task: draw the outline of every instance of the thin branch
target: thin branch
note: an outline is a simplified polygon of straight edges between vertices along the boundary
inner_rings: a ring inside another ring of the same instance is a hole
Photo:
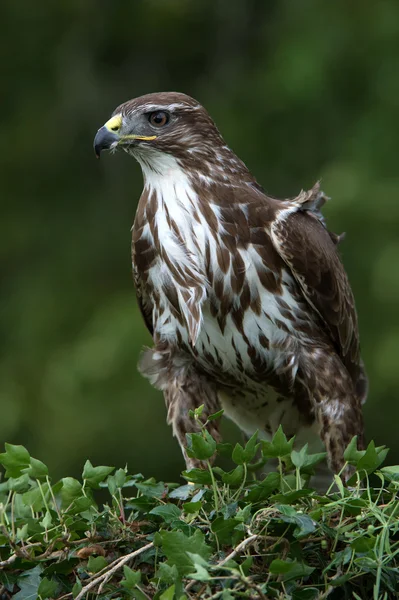
[[[88,592],[99,584],[113,576],[121,567],[132,559],[154,546],[153,542],[150,543],[135,551],[124,556],[116,561],[113,567],[112,565],[106,572],[99,576],[94,578],[91,582],[84,586],[80,592],[76,597],[75,600],[82,600]]]

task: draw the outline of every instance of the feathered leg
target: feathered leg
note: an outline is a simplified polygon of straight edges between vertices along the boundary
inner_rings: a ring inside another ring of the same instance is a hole
[[[164,392],[165,401],[167,409],[167,422],[172,426],[174,435],[178,440],[188,469],[205,467],[205,465],[199,460],[188,457],[186,450],[187,444],[186,433],[193,433],[199,431],[200,425],[189,415],[189,411],[204,405],[200,420],[205,423],[208,417],[221,409],[216,387],[205,375],[198,372],[190,359],[167,348],[156,348],[144,352],[140,361],[139,368],[143,375],[149,378],[153,385]],[[221,438],[219,431],[220,418],[209,422],[206,430],[219,442]]]
[[[188,457],[186,451],[187,442],[186,433],[191,433],[199,431],[200,427],[189,414],[189,410],[194,410],[204,404],[204,408],[201,415],[201,421],[205,423],[209,415],[217,412],[220,408],[217,392],[214,386],[206,380],[206,378],[196,373],[194,369],[190,369],[189,373],[181,375],[170,382],[169,387],[164,391],[164,395],[167,408],[167,422],[173,427],[173,435],[178,439],[186,464],[187,469],[198,468],[204,467],[203,462],[197,459]],[[219,431],[220,419],[209,421],[207,428],[210,434],[219,442],[221,438]]]
[[[330,352],[317,349],[312,356],[313,367],[308,370],[304,368],[305,382],[312,400],[315,416],[320,428],[320,436],[326,448],[329,467],[334,473],[338,473],[345,465],[344,452],[351,439],[357,434],[358,449],[364,449],[364,429],[361,402],[357,396],[351,379],[346,369],[337,355]],[[343,474],[344,479],[348,479],[353,474],[353,468],[348,467]]]

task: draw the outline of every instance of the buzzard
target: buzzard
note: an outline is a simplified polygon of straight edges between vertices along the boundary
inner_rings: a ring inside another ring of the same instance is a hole
[[[343,450],[355,434],[363,444],[363,426],[361,406],[367,394],[367,380],[360,355],[357,318],[352,292],[337,250],[339,237],[328,231],[320,210],[326,199],[318,185],[292,199],[281,200],[268,196],[244,164],[226,144],[207,111],[193,98],[181,93],[151,93],[122,104],[95,136],[94,146],[97,157],[105,149],[123,149],[140,163],[144,178],[144,185],[132,231],[132,265],[138,300],[143,317],[154,341],[154,347],[143,352],[139,368],[155,387],[163,391],[168,411],[168,420],[181,446],[188,468],[197,465],[185,452],[186,434],[196,428],[188,411],[204,404],[203,419],[220,409],[248,435],[257,430],[265,437],[274,433],[281,423],[287,435],[297,435],[297,441],[322,440],[326,448],[330,468],[337,473],[344,465]],[[219,440],[219,421],[210,421],[209,430]]]

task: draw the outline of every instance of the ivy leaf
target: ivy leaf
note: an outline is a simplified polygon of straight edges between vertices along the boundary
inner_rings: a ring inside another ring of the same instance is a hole
[[[243,465],[245,461],[244,456],[244,449],[242,445],[238,443],[236,443],[232,453],[232,460],[238,465]]]
[[[31,506],[34,511],[39,511],[45,507],[45,500],[47,503],[50,499],[50,489],[48,483],[41,484],[41,490],[38,485],[37,485],[27,492],[24,493],[22,497],[25,504]]]
[[[217,443],[216,448],[217,451],[220,456],[230,459],[232,458],[233,446],[231,443]]]
[[[181,511],[176,505],[168,503],[164,505],[158,506],[152,509],[148,514],[153,514],[161,517],[165,523],[171,523],[177,519],[179,519],[181,515]]]
[[[141,571],[134,571],[126,565],[124,565],[123,570],[124,574],[124,578],[121,582],[121,584],[125,589],[132,590],[140,583],[141,579]]]
[[[54,581],[50,580],[45,577],[41,580],[38,590],[38,595],[44,600],[53,596],[55,596],[56,591],[58,587],[58,584]]]
[[[238,487],[242,483],[244,475],[244,468],[242,464],[238,464],[235,469],[227,473],[223,473],[222,478],[222,482],[233,487]]]
[[[22,469],[22,471],[34,479],[45,479],[48,474],[48,467],[41,461],[37,459],[30,457],[30,463],[29,467]]]
[[[264,458],[281,458],[291,454],[293,447],[294,441],[294,437],[288,441],[284,433],[283,432],[281,424],[273,437],[272,442],[262,441],[262,453]]]
[[[168,588],[165,592],[163,592],[159,598],[159,600],[174,600],[175,596],[175,584],[174,584]]]
[[[223,545],[231,545],[232,541],[232,534],[239,522],[233,518],[225,519],[221,516],[216,518],[212,523],[211,529],[213,533],[217,536],[219,543]]]
[[[92,573],[97,573],[107,566],[109,564],[103,556],[98,556],[96,557],[92,555],[89,558],[87,566],[88,571]]]
[[[169,493],[169,497],[175,499],[186,500],[192,495],[193,491],[193,486],[189,484],[185,484],[176,488]],[[187,472],[185,473],[191,473],[191,471]]]
[[[291,455],[291,460],[295,467],[299,468],[304,471],[305,469],[311,470],[315,466],[321,462],[326,458],[327,454],[326,452],[321,453],[309,454],[308,451],[308,444],[306,444],[299,450],[301,451],[292,450]]]
[[[188,556],[192,561],[195,568],[195,572],[188,574],[188,577],[200,581],[208,581],[212,578],[208,571],[207,566],[208,568],[208,562],[198,555],[194,553],[187,552]]]
[[[216,450],[216,442],[212,436],[210,435],[208,431],[204,429],[201,433],[196,433],[186,434],[188,445],[186,451],[189,457],[198,459],[199,460],[206,460],[212,457]]]
[[[208,485],[212,484],[212,479],[211,475],[208,470],[198,469],[192,469],[189,471],[183,471],[182,475],[184,479],[193,483],[203,484]]]
[[[376,448],[374,442],[375,441],[371,441],[368,446],[362,457],[358,461],[356,467],[358,471],[365,470],[369,474],[376,470],[384,461],[389,451],[387,448],[383,447]]]
[[[250,438],[247,442],[244,451],[244,462],[248,463],[254,459],[258,450],[260,446],[260,443],[257,443],[258,437],[258,431],[256,431]]]
[[[66,477],[61,480],[62,486],[60,493],[61,494],[62,502],[63,507],[67,507],[76,499],[82,495],[82,484],[77,480],[71,477]]]
[[[270,565],[269,569],[270,573],[278,575],[282,575],[282,580],[287,581],[293,579],[297,579],[309,576],[314,570],[314,568],[302,563],[295,561],[291,561],[279,559],[274,559]]]
[[[175,565],[171,566],[164,562],[158,565],[158,569],[156,575],[163,583],[170,584],[174,582],[179,578],[179,574],[177,569]]]
[[[183,509],[186,513],[191,514],[197,514],[201,509],[203,504],[200,500],[196,502],[188,502],[183,504]]]
[[[208,421],[212,421],[218,419],[223,415],[224,411],[224,409],[222,409],[217,412],[210,415],[207,419]]]
[[[114,469],[114,467],[104,466],[100,466],[94,467],[88,459],[84,466],[82,477],[87,483],[90,487],[94,489],[98,489],[100,482],[104,481],[107,477]]]
[[[30,457],[29,453],[24,446],[5,443],[5,448],[6,452],[0,454],[0,463],[5,467],[6,471],[5,476],[17,478],[21,476],[26,468],[30,467]]]
[[[254,503],[262,501],[269,497],[275,490],[279,488],[280,482],[280,475],[275,472],[270,472],[265,478],[265,479],[250,490],[245,499],[249,502]]]
[[[39,565],[29,570],[22,573],[18,579],[18,585],[20,589],[18,593],[13,596],[13,600],[36,600],[38,596],[38,592],[41,581],[40,574],[41,576],[42,567]]]
[[[76,581],[72,589],[72,592],[73,598],[76,598],[82,589],[82,584],[80,580],[78,579],[76,579]]]
[[[162,531],[159,534],[162,541],[162,549],[168,560],[168,564],[171,566],[175,565],[180,575],[186,575],[192,571],[193,567],[193,563],[187,552],[197,554],[205,559],[209,559],[212,552],[211,548],[206,545],[203,533],[198,528],[192,536],[187,536],[180,531],[170,531],[172,532]]]
[[[151,498],[160,498],[164,495],[166,490],[164,482],[156,482],[154,478],[151,478],[147,480],[142,482],[136,482],[135,486],[142,494]]]
[[[292,523],[297,526],[294,530],[293,534],[295,538],[299,539],[306,536],[315,531],[317,524],[307,515],[298,513],[292,506],[286,505],[276,505],[276,509],[278,509],[281,514],[280,519],[288,523]]]
[[[364,451],[361,451],[357,450],[357,436],[354,436],[351,440],[344,452],[344,459],[348,462],[353,465],[356,465],[359,459],[364,455]]]

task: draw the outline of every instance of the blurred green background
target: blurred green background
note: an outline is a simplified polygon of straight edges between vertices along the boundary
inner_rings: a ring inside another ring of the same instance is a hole
[[[165,478],[176,478],[184,462],[166,424],[163,398],[135,370],[140,348],[151,342],[137,309],[130,271],[130,229],[142,187],[141,171],[135,161],[121,153],[96,162],[92,148],[93,136],[119,103],[148,92],[170,90],[187,92],[207,107],[231,147],[242,158],[269,193],[286,197],[311,186],[321,177],[324,191],[334,199],[324,210],[331,230],[348,233],[340,249],[356,296],[363,352],[370,379],[370,392],[365,411],[368,438],[391,447],[390,462],[399,461],[398,421],[399,349],[399,186],[398,163],[399,103],[399,7],[397,0],[363,1],[267,0],[145,0],[67,0],[31,2],[4,0],[1,4],[2,123],[0,128],[1,204],[0,442],[24,443],[33,455],[47,462],[56,477],[77,474],[87,456],[96,464],[129,465],[130,470]],[[231,426],[224,427],[228,437],[237,435]]]

